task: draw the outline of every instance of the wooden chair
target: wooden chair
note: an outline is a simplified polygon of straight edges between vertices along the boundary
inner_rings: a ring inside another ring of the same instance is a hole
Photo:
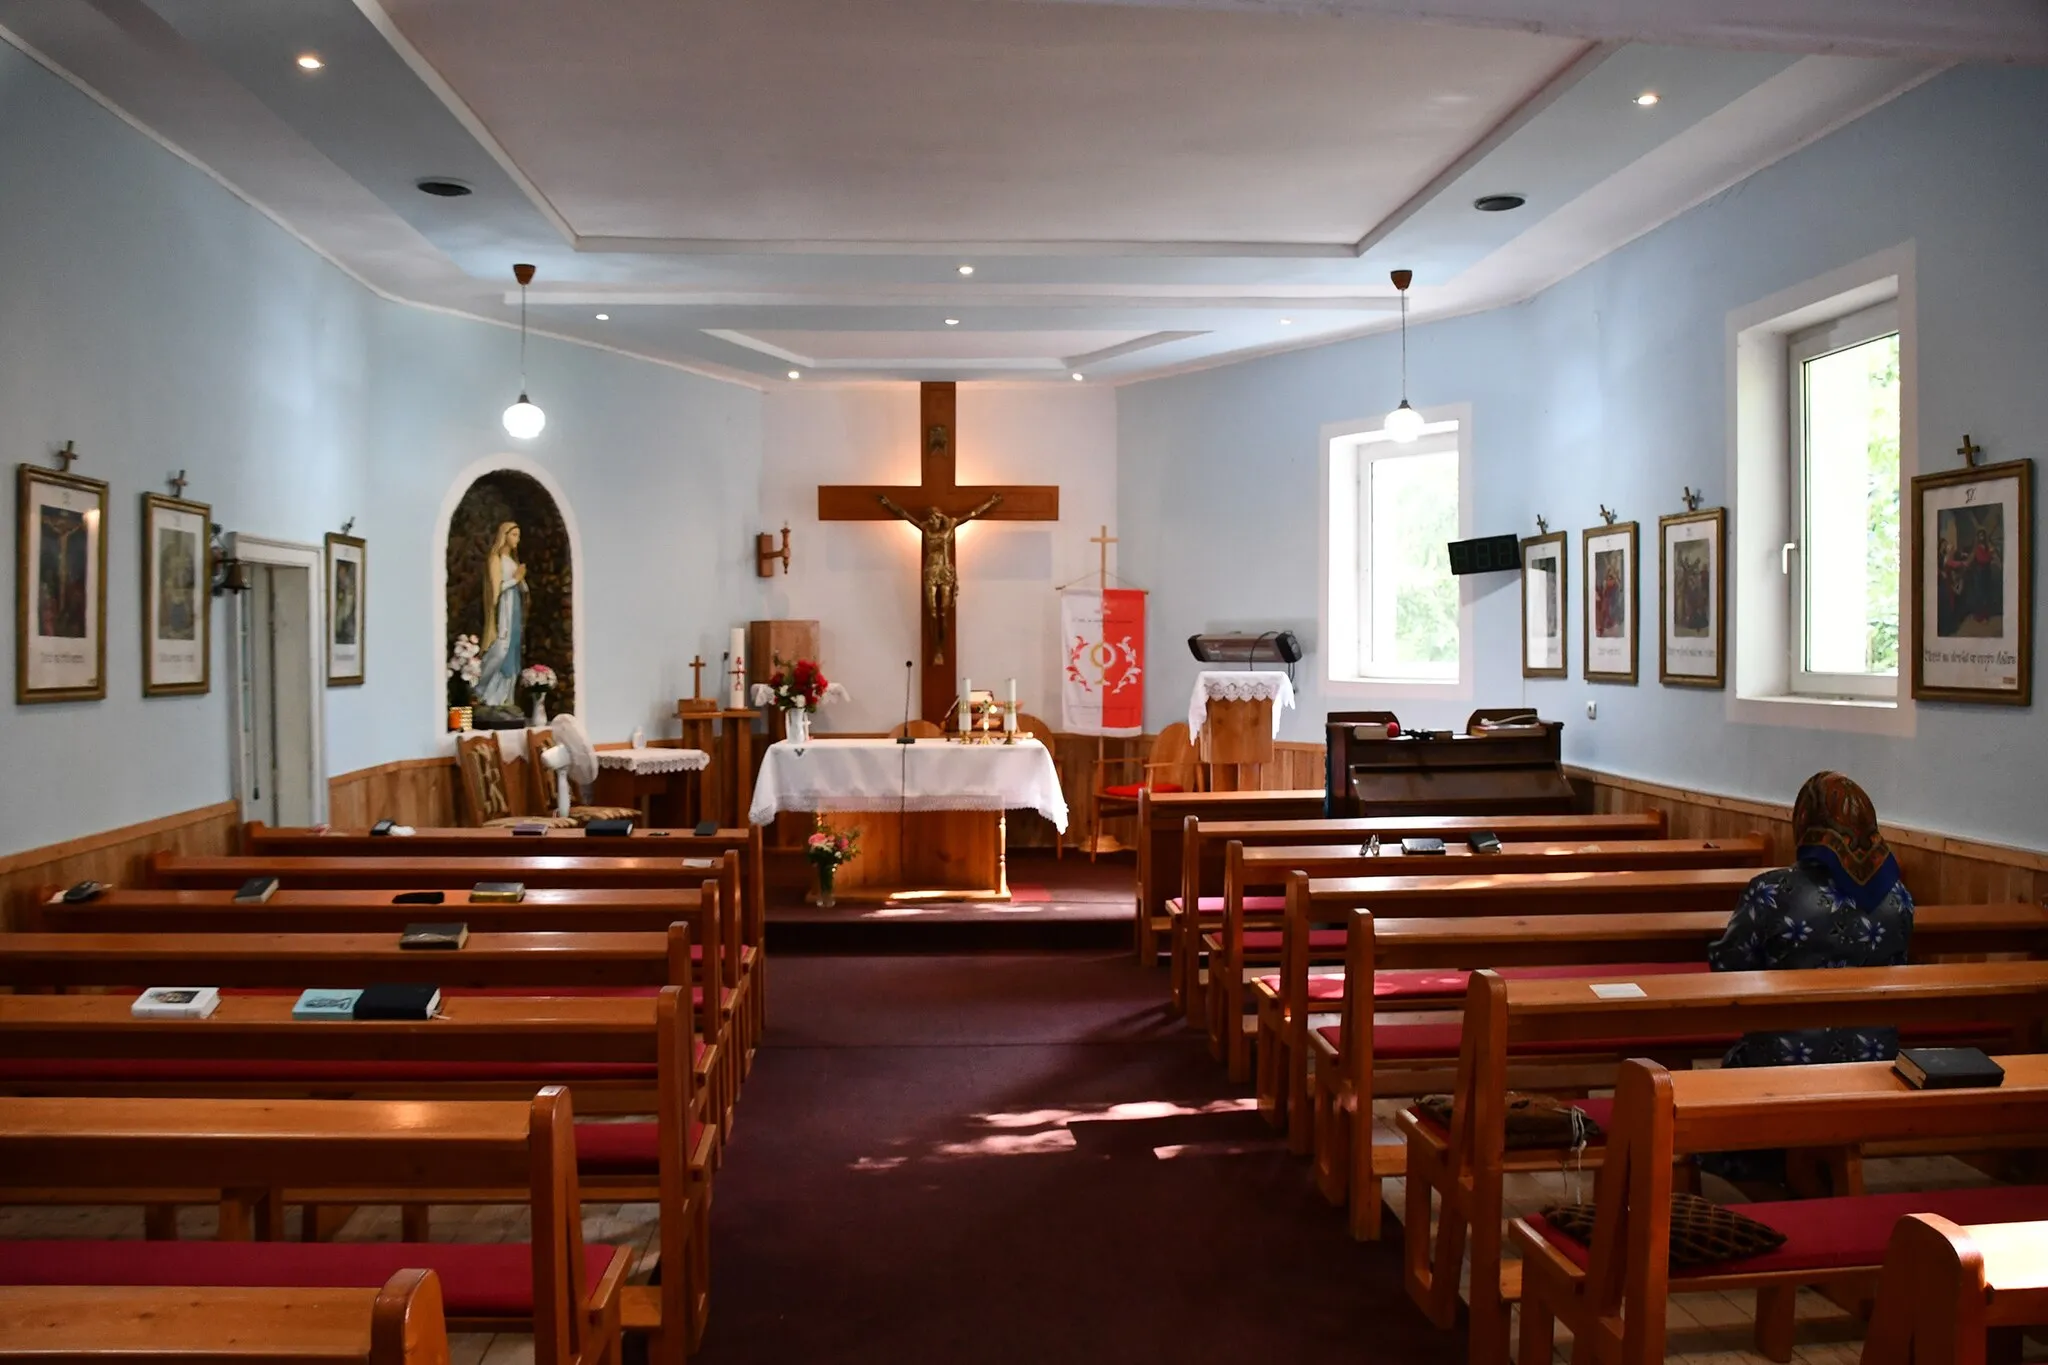
[[[224,1361],[261,1359],[267,1365],[449,1365],[449,1348],[440,1280],[431,1269],[407,1269],[396,1271],[381,1288],[194,1288],[63,1286],[0,1286],[0,1337],[7,1360],[31,1359],[43,1365],[125,1365],[220,1365]]]
[[[1172,794],[1195,790],[1198,778],[1197,754],[1185,722],[1173,722],[1158,733],[1147,756],[1103,757],[1096,760],[1091,804],[1089,846],[1091,863],[1096,858],[1105,813],[1113,818],[1136,813],[1142,793]],[[1108,780],[1112,769],[1130,770],[1136,764],[1137,780],[1113,783]]]
[[[1056,743],[1057,732],[1043,719],[1029,713],[1020,712],[1018,718],[1018,731],[1037,739],[1044,745],[1053,762],[1058,781],[1063,793],[1068,789],[1066,766],[1060,758]],[[1063,859],[1065,836],[1064,832],[1054,829],[1056,860]]]
[[[466,818],[470,824],[483,827],[507,827],[517,824],[537,824],[555,827],[574,825],[574,821],[548,814],[530,814],[517,811],[497,732],[483,731],[457,739],[457,762]],[[538,806],[536,811],[547,811],[549,806]]]
[[[916,718],[899,724],[888,731],[888,737],[893,739],[907,736],[917,739],[943,738],[944,732],[940,726],[927,720]]]
[[[2048,1324],[2048,1223],[1994,1223],[1966,1228],[1938,1215],[1922,1213],[1903,1217],[1893,1231],[1884,1261],[1861,1365],[1985,1365],[1989,1358],[2019,1359],[2018,1342],[2004,1341],[1995,1353],[1986,1343],[1993,1337]]]

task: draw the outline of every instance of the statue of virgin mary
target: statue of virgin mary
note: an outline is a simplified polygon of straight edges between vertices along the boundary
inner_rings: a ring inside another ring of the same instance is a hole
[[[521,667],[523,626],[526,612],[527,592],[525,566],[515,556],[520,540],[520,527],[508,520],[499,525],[485,564],[481,672],[473,691],[480,705],[513,706],[515,689]]]

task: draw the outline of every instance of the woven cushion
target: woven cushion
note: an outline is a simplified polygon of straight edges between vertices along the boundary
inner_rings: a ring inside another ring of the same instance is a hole
[[[1575,1150],[1604,1139],[1602,1119],[1611,1117],[1612,1102],[1575,1101],[1567,1102],[1548,1095],[1510,1092],[1507,1098],[1504,1150],[1561,1149]],[[1452,1122],[1453,1096],[1432,1094],[1418,1101],[1414,1108],[1420,1116],[1436,1127],[1448,1131]]]
[[[470,1244],[338,1243],[82,1240],[0,1241],[0,1285],[284,1287],[381,1287],[398,1269],[431,1268],[440,1277],[448,1317],[527,1317],[533,1313],[532,1247],[525,1243]],[[607,1245],[585,1245],[586,1284],[594,1284],[625,1249]]]
[[[1693,1269],[1747,1259],[1775,1251],[1787,1242],[1787,1233],[1690,1193],[1676,1192],[1671,1197],[1669,1264],[1675,1270]],[[1545,1209],[1541,1215],[1550,1225],[1582,1244],[1591,1245],[1596,1214],[1592,1204],[1576,1204]]]
[[[583,826],[595,820],[617,819],[639,820],[641,811],[634,807],[608,806],[571,806],[570,811],[570,823],[575,826]]]
[[[516,815],[489,819],[484,822],[484,828],[508,828],[520,826],[540,826],[548,828],[572,828],[577,826],[576,820],[549,815],[520,816]]]

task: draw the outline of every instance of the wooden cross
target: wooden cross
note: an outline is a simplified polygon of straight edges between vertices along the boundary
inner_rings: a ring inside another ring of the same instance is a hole
[[[174,497],[181,498],[184,490],[188,483],[185,470],[181,468],[175,476],[166,482],[172,488]]]
[[[701,683],[702,672],[707,663],[698,655],[694,655],[689,664],[693,674],[693,700],[702,700]]]
[[[1975,468],[1978,464],[1983,448],[1972,441],[1970,435],[1966,433],[1963,439],[1963,444],[1957,448],[1957,453],[1963,457],[1966,465]]]
[[[1119,543],[1119,538],[1109,535],[1107,526],[1103,523],[1097,536],[1089,538],[1089,543],[1096,543],[1099,548],[1099,577],[1098,584],[1099,590],[1106,590],[1108,573],[1107,562],[1110,545]]]
[[[62,471],[68,473],[73,462],[80,458],[73,441],[67,440],[63,448],[55,454],[54,458],[60,461]]]
[[[956,482],[955,383],[927,383],[920,385],[921,480],[918,486],[839,485],[818,488],[818,514],[821,521],[913,519],[922,533],[921,576],[917,597],[921,627],[920,649],[922,714],[928,721],[941,722],[957,696],[956,671],[947,656],[956,637],[957,575],[953,537],[957,525],[969,519],[1051,521],[1059,519],[1059,488],[1055,485],[960,485]]]

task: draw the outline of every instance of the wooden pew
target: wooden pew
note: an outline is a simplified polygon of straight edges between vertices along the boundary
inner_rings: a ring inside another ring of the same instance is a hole
[[[1605,1160],[1597,1178],[1597,1218],[1591,1247],[1575,1242],[1536,1217],[1515,1220],[1510,1234],[1523,1259],[1519,1360],[1549,1361],[1556,1322],[1563,1321],[1574,1334],[1575,1358],[1655,1365],[1665,1358],[1668,1293],[1757,1290],[1761,1344],[1774,1359],[1789,1358],[1790,1301],[1798,1286],[1844,1280],[1872,1289],[1898,1217],[1930,1212],[1963,1224],[2048,1219],[2048,1188],[2008,1186],[1741,1205],[1740,1212],[1787,1233],[1787,1246],[1766,1256],[1691,1271],[1672,1271],[1667,1252],[1674,1161],[1701,1152],[1840,1145],[1888,1140],[1975,1145],[1987,1138],[2048,1132],[2048,1055],[2000,1056],[2007,1077],[2000,1088],[1914,1091],[1885,1063],[1673,1072],[1644,1059],[1620,1067]],[[1823,1226],[1831,1231],[1824,1249],[1811,1234]]]
[[[1879,1277],[1875,1306],[1861,1359],[1862,1365],[1984,1365],[1993,1354],[1987,1343],[1996,1334],[2008,1338],[2019,1329],[2048,1325],[2048,1222],[1997,1222],[1966,1228],[1936,1214],[1922,1213],[1903,1217],[1893,1231]],[[2018,1359],[2017,1341],[2005,1340],[1997,1356]]]
[[[1443,1130],[1408,1109],[1399,1118],[1407,1142],[1404,1274],[1411,1296],[1438,1327],[1455,1324],[1461,1268],[1470,1250],[1470,1359],[1477,1365],[1505,1365],[1508,1352],[1508,1305],[1520,1290],[1519,1275],[1503,1275],[1505,1118],[1511,1060],[1525,1067],[1549,1058],[1608,1072],[1630,1055],[1665,1061],[1718,1057],[1746,1031],[1884,1024],[1906,1032],[1935,1030],[1943,1043],[1968,1029],[1967,1041],[2006,1045],[2001,1050],[2029,1049],[2048,1010],[2048,962],[1998,962],[1642,976],[1591,971],[1579,980],[1507,980],[1491,970],[1474,973],[1466,996],[1451,1127]],[[1556,1169],[1561,1155],[1554,1151],[1516,1153],[1515,1168]],[[1602,999],[1594,983],[1632,984],[1632,996]],[[1809,1146],[1790,1132],[1778,1132],[1778,1146]],[[1581,1105],[1598,1120],[1605,1106],[1588,1100]],[[1438,1211],[1433,1239],[1429,1200],[1434,1196]]]
[[[1434,997],[1462,1001],[1469,968],[1546,969],[1601,963],[1690,963],[1705,971],[1708,945],[1723,934],[1729,917],[1721,911],[1578,914],[1432,919],[1388,919],[1359,913],[1349,933],[1364,938],[1347,955],[1375,967],[1376,1000],[1384,995],[1393,1007]],[[1345,997],[1345,969],[1314,975],[1309,957],[1302,953],[1282,972],[1261,976],[1252,983],[1259,1010],[1256,1080],[1260,1112],[1277,1127],[1305,1114],[1308,1072],[1292,1073],[1289,1054],[1300,1055],[1312,1012],[1338,1012]],[[2024,902],[1984,905],[1922,905],[1916,908],[1913,954],[1917,961],[1947,955],[2040,954],[2048,950],[2048,908]],[[1308,1151],[1312,1123],[1301,1123],[1297,1150]],[[1395,1148],[1393,1172],[1400,1169],[1400,1150]]]
[[[617,1358],[621,1290],[631,1257],[624,1249],[584,1245],[568,1094],[550,1086],[525,1102],[410,1102],[0,1098],[0,1198],[9,1190],[60,1186],[88,1198],[93,1187],[139,1174],[167,1183],[255,1191],[319,1182],[364,1189],[410,1188],[518,1189],[533,1221],[529,1244],[369,1243],[257,1244],[225,1242],[0,1241],[0,1281],[7,1284],[304,1288],[343,1283],[373,1289],[403,1269],[434,1269],[447,1289],[446,1315],[462,1329],[531,1331],[537,1365],[603,1365]]]
[[[474,933],[459,951],[400,949],[395,932],[338,934],[268,933],[0,933],[0,986],[16,988],[144,987],[165,982],[200,982],[228,989],[335,987],[380,982],[426,982],[448,990],[497,991],[546,996],[552,987],[578,991],[655,991],[666,984],[691,989],[693,924],[685,919],[662,933]],[[698,1118],[716,1122],[722,1139],[729,1134],[738,1080],[732,1024],[705,993],[693,991],[690,1018],[692,1032],[709,1042],[696,1069],[704,1107]],[[715,897],[693,917],[715,923]]]
[[[1140,961],[1149,965],[1157,961],[1161,936],[1168,931],[1164,902],[1178,890],[1182,857],[1182,830],[1189,816],[1210,820],[1313,819],[1324,813],[1324,793],[1320,788],[1270,791],[1139,793],[1137,820],[1136,881],[1137,895],[1135,945]]]
[[[409,923],[460,920],[476,933],[590,932],[601,933],[663,933],[672,922],[694,922],[708,914],[701,890],[530,890],[517,903],[470,903],[459,889],[442,905],[394,904],[391,890],[279,889],[266,903],[238,904],[229,890],[186,890],[140,887],[110,889],[92,901],[69,905],[51,899],[47,887],[25,911],[23,928],[77,932],[261,932],[274,929],[311,933],[398,933]],[[721,937],[727,932],[721,915]]]
[[[382,1288],[197,1288],[54,1286],[0,1286],[0,1362],[42,1365],[290,1365],[449,1365],[449,1347],[439,1279],[430,1269],[397,1270]]]
[[[1268,934],[1248,950],[1247,929],[1254,921],[1252,891],[1285,888],[1287,874],[1299,870],[1314,879],[1371,876],[1548,873],[1553,874],[1705,868],[1756,868],[1768,862],[1770,841],[1759,835],[1715,840],[1605,839],[1589,843],[1574,840],[1502,842],[1500,853],[1479,856],[1463,845],[1442,855],[1364,855],[1360,850],[1305,846],[1248,849],[1236,842],[1226,846],[1223,909],[1220,926],[1206,926],[1194,937],[1199,949],[1190,954],[1191,989],[1203,1005],[1213,1052],[1227,1061],[1232,1079],[1242,1081],[1251,1075],[1248,967],[1279,962],[1278,934]],[[1256,921],[1276,931],[1283,922],[1282,913],[1256,915]],[[1199,970],[1204,955],[1210,965],[1205,989]],[[1284,908],[1284,893],[1265,902]]]
[[[577,1125],[574,1134],[587,1200],[659,1204],[661,1260],[666,1269],[660,1287],[627,1286],[621,1301],[624,1327],[658,1333],[681,1325],[688,1344],[701,1338],[708,1299],[708,1209],[716,1127],[697,1122],[686,992],[668,985],[655,998],[459,996],[444,1002],[441,1016],[429,1021],[302,1021],[290,1019],[290,997],[230,994],[210,1019],[134,1019],[126,995],[0,995],[0,1094],[469,1099],[529,1096],[539,1084],[573,1084],[581,1113],[653,1115],[652,1122]],[[307,1203],[363,1202],[359,1196],[317,1189],[296,1192]],[[460,1189],[436,1192],[428,1202],[464,1202]]]
[[[1560,840],[1663,839],[1666,825],[1661,811],[1620,815],[1424,816],[1267,820],[1218,819],[1190,814],[1183,823],[1178,890],[1167,900],[1165,909],[1174,963],[1173,1008],[1185,1012],[1192,974],[1187,964],[1194,935],[1220,916],[1225,892],[1225,856],[1230,842],[1241,843],[1249,850],[1273,847],[1362,849],[1375,836],[1385,846],[1409,837],[1436,837],[1445,840],[1448,856],[1472,853],[1467,840],[1472,833],[1490,829],[1505,841],[1536,842]],[[1186,905],[1195,904],[1198,914],[1193,920],[1183,912]]]
[[[748,940],[740,887],[740,854],[729,849],[713,857],[661,855],[608,857],[497,853],[445,856],[381,853],[386,844],[412,841],[365,837],[361,842],[378,846],[377,856],[197,856],[157,853],[149,862],[151,882],[166,889],[236,889],[255,876],[276,876],[282,888],[353,890],[466,890],[481,881],[522,882],[530,896],[537,890],[685,890],[717,883],[723,898],[720,911],[739,939],[735,979],[726,985],[734,994],[721,1007],[735,1012],[745,1056],[740,1063],[744,1074],[765,1024],[765,958],[758,938]],[[476,844],[510,849],[533,841],[479,830]],[[434,914],[421,913],[415,918],[434,919]],[[414,907],[445,912],[446,907]]]

